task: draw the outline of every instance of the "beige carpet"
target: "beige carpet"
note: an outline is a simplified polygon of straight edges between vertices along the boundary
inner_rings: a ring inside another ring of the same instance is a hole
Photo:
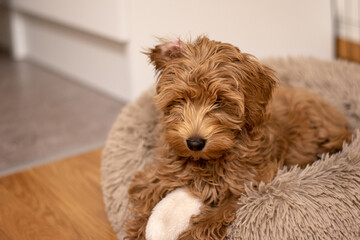
[[[228,230],[228,239],[360,239],[360,131],[355,129],[360,129],[360,65],[338,61],[326,62],[309,58],[292,58],[290,59],[270,59],[263,61],[278,71],[278,76],[284,84],[307,89],[322,97],[343,111],[348,118],[352,129],[357,132],[352,143],[344,148],[342,152],[331,156],[327,155],[313,165],[303,169],[295,168],[281,170],[273,181],[266,185],[262,185],[258,192],[248,188],[247,192],[239,200],[239,206],[236,220]],[[135,102],[127,106],[119,116],[111,131],[103,153],[102,168],[102,184],[105,203],[109,219],[117,235],[122,238],[128,205],[127,189],[134,173],[153,161],[154,147],[158,136],[155,130],[158,114],[152,103],[153,90],[151,89]]]
[[[23,169],[68,156],[98,148],[104,145],[109,130],[117,115],[124,106],[124,102],[118,101],[71,81],[67,78],[38,66],[25,62],[13,62],[9,57],[0,54],[0,176],[12,173]]]

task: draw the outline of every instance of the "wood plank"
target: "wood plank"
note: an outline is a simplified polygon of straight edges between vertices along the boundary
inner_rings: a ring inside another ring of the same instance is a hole
[[[47,222],[40,218],[34,217],[32,210],[24,203],[15,197],[6,189],[1,186],[0,189],[0,224],[1,232],[0,236],[5,239],[48,239],[46,240],[57,239],[66,239],[62,232],[57,229],[53,229],[53,226],[49,225]],[[55,238],[52,237],[56,236]]]
[[[0,239],[20,240],[25,239],[92,239],[96,240],[117,239],[116,235],[113,231],[108,222],[104,207],[100,182],[100,169],[101,149],[66,159],[9,176],[0,179]]]
[[[336,42],[336,53],[338,58],[352,61],[360,63],[360,43],[353,42],[345,39],[342,39],[338,38]]]

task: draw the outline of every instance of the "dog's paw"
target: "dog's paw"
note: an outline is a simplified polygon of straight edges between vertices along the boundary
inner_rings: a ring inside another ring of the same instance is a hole
[[[188,228],[191,216],[200,214],[201,201],[189,193],[183,188],[180,188],[175,190],[169,194],[155,206],[149,219],[146,228],[146,240],[173,240],[177,239],[180,234]]]

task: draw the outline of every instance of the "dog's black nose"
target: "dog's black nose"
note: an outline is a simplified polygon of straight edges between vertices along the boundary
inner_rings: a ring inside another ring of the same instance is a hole
[[[206,143],[206,140],[201,138],[193,137],[188,139],[187,138],[186,142],[189,149],[193,151],[199,151],[203,149]]]

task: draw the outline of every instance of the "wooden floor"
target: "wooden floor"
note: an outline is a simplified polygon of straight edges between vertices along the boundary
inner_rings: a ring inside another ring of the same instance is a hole
[[[345,39],[338,38],[336,41],[336,52],[337,58],[352,61],[359,63],[360,63],[360,43],[353,42]]]
[[[0,240],[43,240],[47,239],[56,240],[79,240],[83,239],[106,240],[117,239],[116,235],[113,231],[108,222],[104,209],[100,181],[100,168],[101,150],[94,150],[94,151],[55,162],[36,168],[28,170],[12,175],[0,178]]]

